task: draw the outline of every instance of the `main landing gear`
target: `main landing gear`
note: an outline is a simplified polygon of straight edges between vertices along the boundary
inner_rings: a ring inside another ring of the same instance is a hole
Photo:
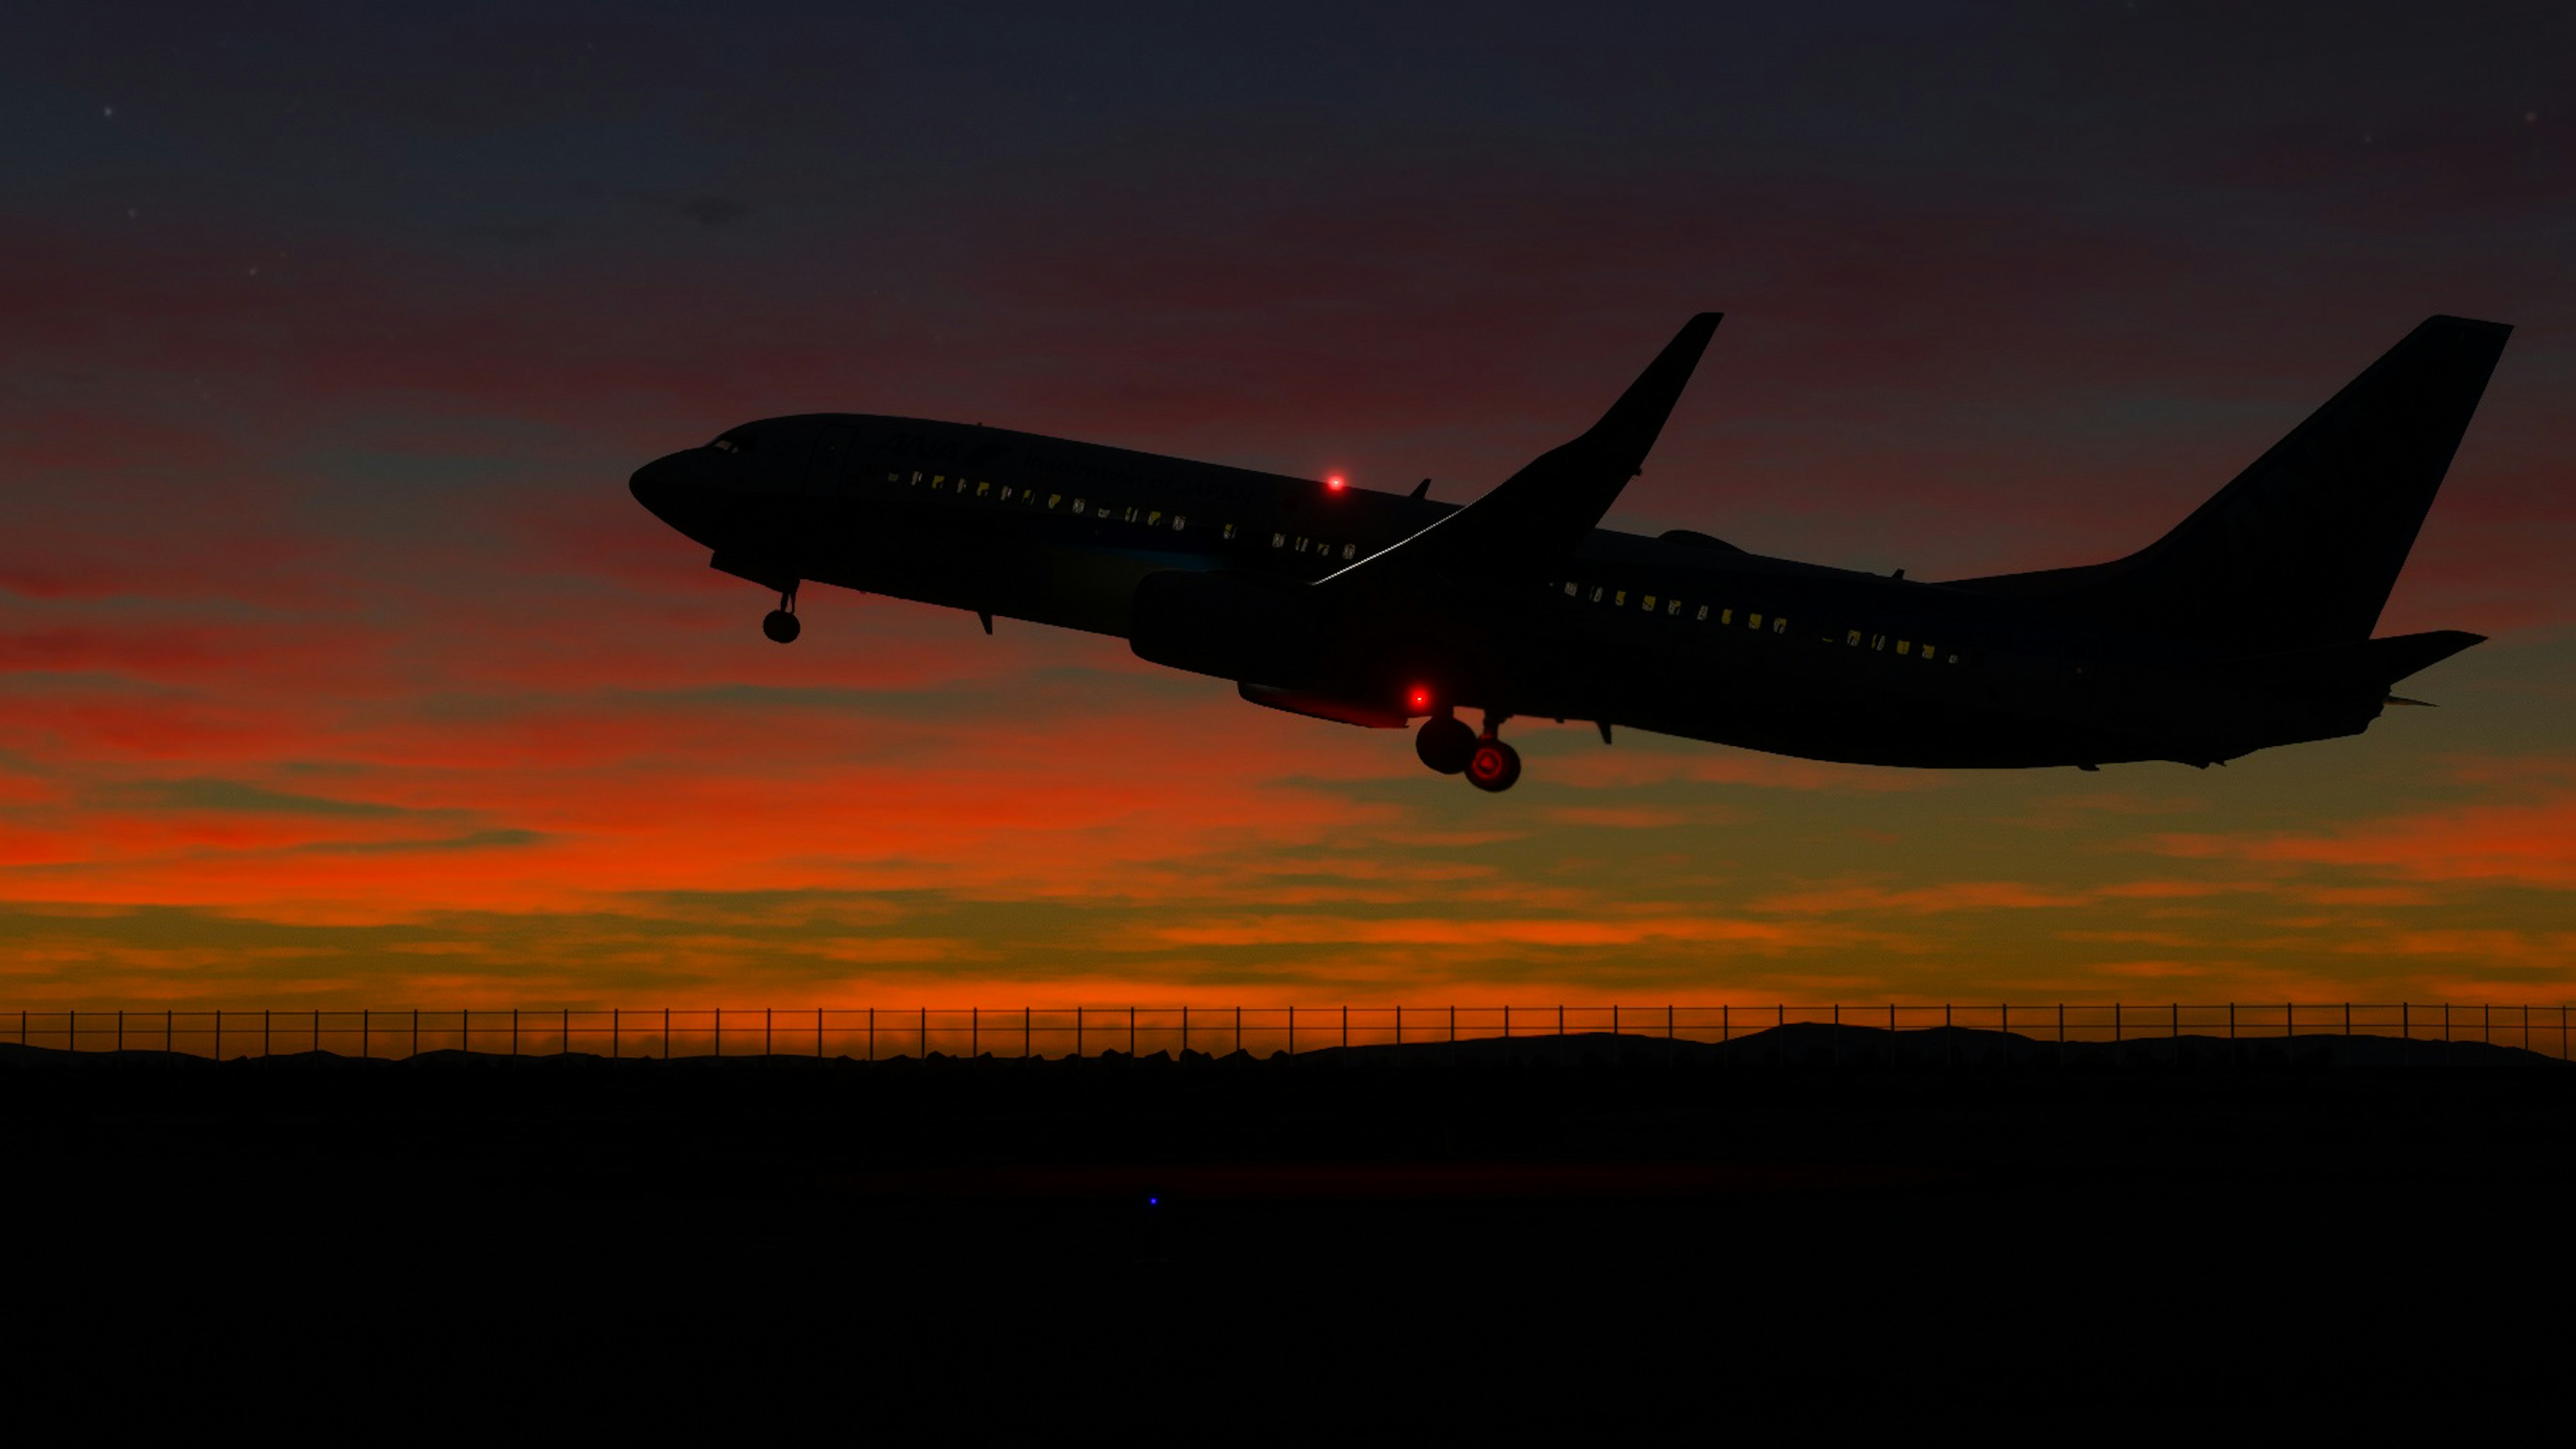
[[[785,644],[794,642],[801,634],[801,624],[794,612],[797,591],[790,589],[782,594],[780,606],[766,615],[761,626],[765,636],[774,642]]]
[[[1493,794],[1509,789],[1520,777],[1522,766],[1518,751],[1498,738],[1497,730],[1507,716],[1489,712],[1484,730],[1480,735],[1450,713],[1442,712],[1427,720],[1419,729],[1416,742],[1417,754],[1425,765],[1443,774],[1464,774],[1472,786]]]

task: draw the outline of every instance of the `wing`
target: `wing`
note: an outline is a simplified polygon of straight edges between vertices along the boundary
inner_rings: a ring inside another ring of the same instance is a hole
[[[1397,580],[1438,580],[1465,587],[1539,577],[1573,553],[1598,525],[1627,482],[1637,474],[1723,316],[1713,312],[1695,315],[1590,430],[1537,458],[1481,498],[1394,545],[1319,582],[1318,587],[1353,587]]]

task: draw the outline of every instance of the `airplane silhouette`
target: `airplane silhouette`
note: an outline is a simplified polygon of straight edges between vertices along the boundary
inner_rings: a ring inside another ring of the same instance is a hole
[[[2511,329],[2447,315],[2426,320],[2166,536],[2110,563],[1936,583],[1763,557],[1687,529],[1650,538],[1597,526],[1646,457],[1721,318],[1695,315],[1595,425],[1464,506],[1360,488],[971,425],[872,415],[809,414],[751,422],[636,471],[633,496],[713,554],[712,565],[778,593],[767,637],[792,643],[800,585],[817,582],[976,612],[988,634],[997,616],[1125,637],[1146,661],[1235,682],[1246,701],[1346,724],[1417,730],[1423,763],[1491,792],[1511,788],[1522,763],[1498,731],[1515,715],[1612,724],[1819,760],[1919,767],[2049,767],[2160,760],[2205,767],[2261,748],[2359,734],[2380,714],[2397,682],[2482,640],[2460,631],[2370,636]]]

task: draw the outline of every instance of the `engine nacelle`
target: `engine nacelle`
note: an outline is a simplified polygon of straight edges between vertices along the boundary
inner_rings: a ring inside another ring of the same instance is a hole
[[[1306,586],[1229,571],[1166,571],[1148,575],[1138,584],[1131,604],[1130,643],[1135,655],[1152,663],[1225,679],[1293,683],[1306,680],[1314,669],[1323,645],[1324,621]]]

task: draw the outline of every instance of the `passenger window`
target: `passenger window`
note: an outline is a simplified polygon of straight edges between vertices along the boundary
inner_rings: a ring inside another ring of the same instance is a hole
[[[1271,546],[1275,549],[1283,548],[1287,542],[1284,533],[1274,532]]]
[[[1355,544],[1345,544],[1341,551],[1341,559],[1348,560],[1355,558]]]
[[[945,475],[933,475],[931,482],[931,487],[935,490],[939,490],[944,491],[944,481]]]
[[[1013,489],[1006,485],[999,491],[998,501],[1006,503],[1013,497]]]
[[[1758,631],[1763,625],[1763,615],[1756,613],[1749,615],[1748,627]]]
[[[1787,627],[1787,621],[1781,617],[1775,617],[1772,626],[1772,631],[1776,634],[1784,634]]]
[[[1236,533],[1236,526],[1230,522],[1222,525],[1221,534],[1221,540],[1230,540],[1234,538]]]
[[[1132,522],[1137,521],[1137,509],[1131,505],[1123,511],[1123,521]]]
[[[1078,498],[1073,501],[1072,511],[1079,515],[1086,512],[1086,500]]]
[[[1911,652],[1911,645],[1910,641],[1899,639],[1896,648],[1896,653],[1901,656],[1908,656]]]
[[[1860,646],[1862,639],[1861,631],[1854,629],[1847,632],[1847,645],[1854,647]]]
[[[1295,542],[1296,551],[1303,553],[1309,549],[1309,539],[1305,536],[1299,536]]]
[[[1172,522],[1172,528],[1176,531],[1181,531],[1185,529],[1186,517],[1182,515],[1174,515]]]
[[[1045,506],[1051,510],[1057,507],[1063,496],[1059,493],[1050,493]]]
[[[1569,597],[1576,597],[1578,593],[1578,585],[1572,581],[1567,581],[1564,586],[1564,594]]]
[[[1153,510],[1148,512],[1145,522],[1149,527],[1157,525],[1162,516],[1160,510]]]
[[[1926,644],[1920,647],[1920,657],[1930,663],[1935,657],[1936,652],[1933,646]]]
[[[1947,655],[1946,662],[1953,665],[1959,662],[1959,656],[1954,653]]]
[[[1733,612],[1731,608],[1720,610],[1718,621],[1723,625],[1731,625]]]
[[[1883,651],[1886,644],[1886,637],[1882,634],[1872,634],[1870,647],[1875,651]]]
[[[1603,586],[1595,586],[1590,593],[1590,601],[1597,603],[1602,601],[1605,591]]]
[[[1649,612],[1653,611],[1657,602],[1656,596],[1648,595],[1642,597],[1642,608]]]
[[[978,482],[975,491],[975,496],[981,498],[986,497],[992,486],[988,480]]]
[[[1682,602],[1676,599],[1669,601],[1666,612],[1670,616],[1678,616],[1682,607]]]
[[[901,481],[901,475],[899,471],[887,472],[886,478],[889,483],[893,483]]]
[[[1709,617],[1709,606],[1703,605],[1698,608],[1696,615],[1696,621],[1706,621]]]

